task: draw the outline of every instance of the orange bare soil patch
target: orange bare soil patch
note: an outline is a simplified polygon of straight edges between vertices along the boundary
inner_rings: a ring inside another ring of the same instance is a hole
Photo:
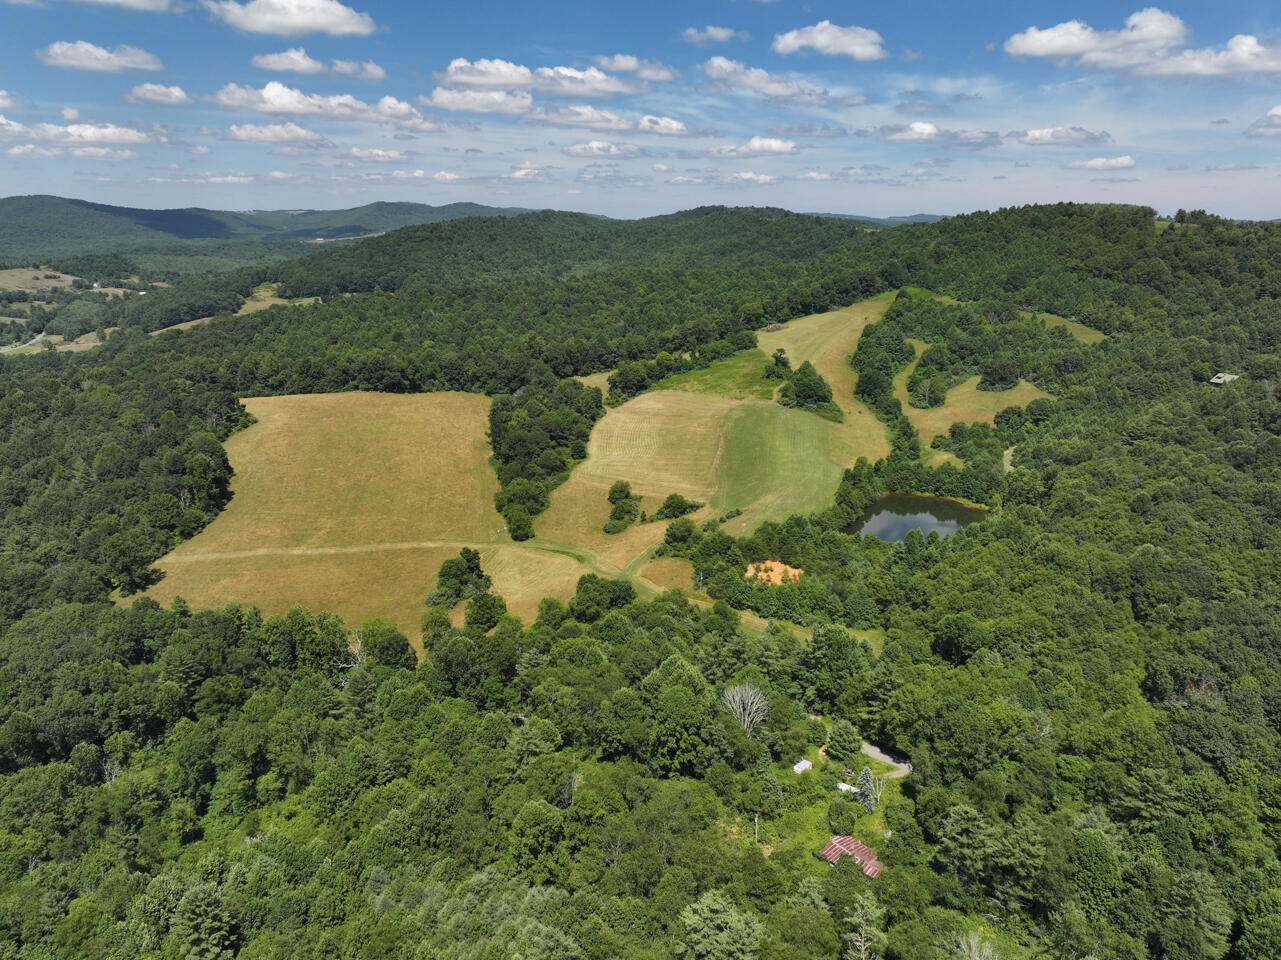
[[[785,582],[798,582],[803,572],[801,569],[790,566],[779,561],[769,560],[748,565],[746,574],[748,579],[758,579],[776,585],[780,585]]]

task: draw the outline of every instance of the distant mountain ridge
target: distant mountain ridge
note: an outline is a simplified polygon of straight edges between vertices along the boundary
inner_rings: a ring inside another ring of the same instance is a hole
[[[946,219],[944,215],[927,214],[921,213],[903,216],[875,217],[853,214],[848,214],[825,212],[816,212],[808,215],[831,219],[850,220],[867,227],[879,229],[888,229],[904,225],[919,223],[931,223]]]
[[[219,211],[200,208],[161,209],[129,208],[45,195],[0,198],[0,259],[46,258],[101,251],[122,252],[159,248],[195,241],[294,241],[362,236],[409,226],[475,216],[511,216],[528,212],[525,208],[495,207],[466,202],[437,206],[408,202],[377,202],[344,210]]]

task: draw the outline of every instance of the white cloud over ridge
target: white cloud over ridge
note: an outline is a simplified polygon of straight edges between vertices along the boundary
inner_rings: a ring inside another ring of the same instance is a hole
[[[1127,155],[1115,157],[1099,157],[1081,161],[1074,161],[1066,165],[1070,168],[1090,170],[1114,170],[1134,168],[1137,164],[1131,155]]]
[[[387,96],[373,103],[364,102],[349,94],[326,95],[308,94],[275,80],[258,89],[233,83],[226,84],[211,99],[220,106],[252,110],[267,114],[322,117],[335,120],[394,125],[403,129],[430,133],[440,128],[406,102]]]
[[[821,54],[849,56],[857,61],[883,60],[889,53],[882,47],[883,39],[877,31],[857,26],[840,27],[827,20],[823,20],[817,24],[776,35],[771,46],[774,53],[789,54],[811,49]]]
[[[163,105],[184,105],[192,103],[193,99],[179,86],[150,83],[145,83],[134,87],[126,97],[128,101],[136,103],[151,103]]]
[[[1007,53],[1017,57],[1039,57],[1090,68],[1133,71],[1138,74],[1160,76],[1218,76],[1249,73],[1281,73],[1281,48],[1267,48],[1253,35],[1239,34],[1232,37],[1221,50],[1187,48],[1191,33],[1180,17],[1155,7],[1148,7],[1130,15],[1119,30],[1097,30],[1080,20],[1070,20],[1042,30],[1034,26],[1007,39],[1004,46]]]
[[[37,58],[46,65],[60,68],[99,72],[119,72],[132,69],[155,71],[164,69],[163,62],[155,55],[139,48],[127,45],[119,45],[110,50],[82,40],[73,42],[61,41],[55,42],[36,52]]]
[[[202,0],[203,6],[215,16],[231,26],[247,32],[292,36],[314,33],[321,33],[333,36],[368,36],[377,29],[376,23],[368,14],[359,12],[335,0],[251,0],[247,3],[240,3],[235,0]]]

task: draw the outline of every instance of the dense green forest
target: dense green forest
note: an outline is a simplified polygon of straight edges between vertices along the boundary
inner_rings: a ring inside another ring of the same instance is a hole
[[[13,957],[600,958],[834,958],[859,949],[899,960],[974,958],[1269,960],[1281,949],[1281,229],[1188,213],[1158,232],[1151,209],[1060,204],[980,213],[880,232],[774,211],[706,210],[627,226],[534,216],[497,249],[490,219],[404,230],[268,270],[298,294],[328,280],[318,306],[278,308],[150,338],[141,319],[92,353],[0,357],[0,954]],[[343,624],[326,612],[200,611],[107,601],[146,582],[148,563],[202,527],[225,502],[229,472],[219,441],[246,423],[238,395],[337,390],[478,390],[496,396],[491,430],[505,509],[530,514],[582,451],[602,397],[566,377],[617,368],[614,399],[641,391],[666,373],[751,344],[756,328],[909,284],[951,295],[956,305],[901,294],[852,357],[862,395],[893,432],[891,456],[851,465],[830,508],[735,536],[683,516],[668,525],[665,550],[690,558],[715,605],[695,606],[677,592],[642,601],[628,584],[585,575],[568,605],[546,600],[532,624],[508,617],[473,555],[423,577],[429,603],[467,600],[463,627],[425,605],[420,662],[389,623]],[[965,462],[931,469],[888,383],[914,356],[907,339],[930,342],[909,388],[924,408],[969,376],[995,388],[1025,377],[1055,395],[939,440]],[[888,489],[959,495],[990,507],[988,519],[953,535],[885,543],[855,532],[865,508]],[[790,765],[821,747],[844,763],[860,736],[911,759],[912,772],[873,813],[839,793],[831,765],[797,776]],[[869,832],[886,867],[877,878],[815,856],[829,833]],[[746,564],[768,558],[805,570],[798,583],[746,582]],[[1110,335],[1088,346],[1026,313],[1070,316]],[[742,623],[739,608],[776,621],[762,633]],[[1242,375],[1222,389],[1206,383],[1220,369]],[[764,716],[731,708],[747,695]]]

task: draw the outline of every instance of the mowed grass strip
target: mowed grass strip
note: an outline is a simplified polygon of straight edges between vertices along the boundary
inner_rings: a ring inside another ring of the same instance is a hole
[[[492,505],[497,486],[486,436],[489,398],[459,393],[408,395],[347,393],[247,399],[244,405],[260,422],[227,440],[227,452],[235,472],[231,504],[200,534],[157,562],[165,577],[149,592],[163,603],[177,594],[198,605],[236,600],[257,605],[266,612],[281,612],[296,603],[333,610],[356,624],[372,609],[398,609],[395,619],[407,633],[416,629],[423,595],[432,588],[439,563],[464,545],[502,543],[502,520]]]

